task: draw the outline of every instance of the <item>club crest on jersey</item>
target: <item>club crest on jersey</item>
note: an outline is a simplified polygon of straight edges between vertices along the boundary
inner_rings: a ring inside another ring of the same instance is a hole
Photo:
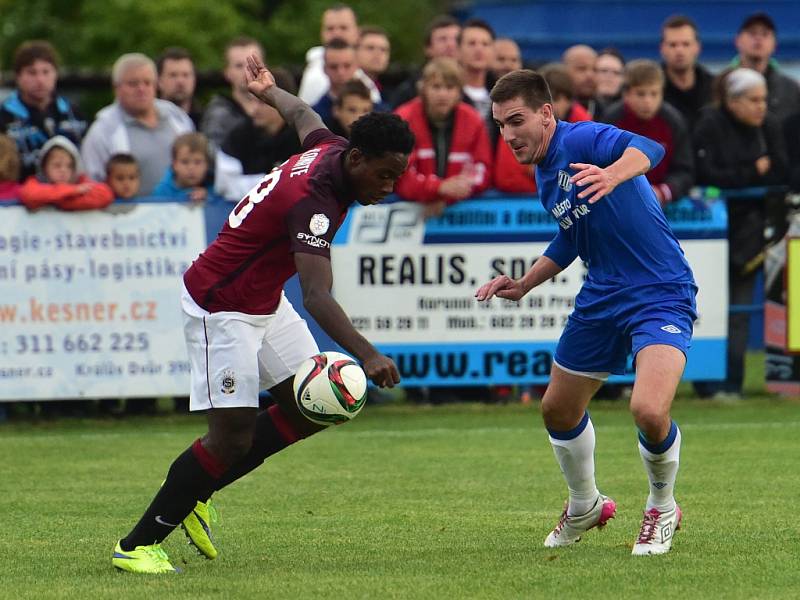
[[[236,381],[234,372],[231,370],[225,370],[222,375],[221,388],[221,392],[225,394],[231,394],[235,392]]]
[[[562,170],[559,170],[558,175],[558,186],[567,193],[573,188],[573,184],[570,180],[570,175],[566,172]]]
[[[309,224],[309,228],[311,232],[315,235],[319,236],[324,234],[328,231],[330,224],[329,218],[324,214],[319,213],[312,216]]]

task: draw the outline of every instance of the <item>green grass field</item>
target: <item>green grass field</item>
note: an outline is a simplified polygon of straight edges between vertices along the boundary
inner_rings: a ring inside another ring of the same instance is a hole
[[[128,530],[152,497],[172,459],[204,429],[202,417],[174,417],[6,424],[0,427],[2,462],[0,525],[1,596],[11,598],[550,598],[762,598],[797,598],[800,594],[800,522],[797,517],[800,486],[800,404],[761,399],[729,404],[678,400],[673,414],[683,429],[684,445],[677,494],[686,516],[671,553],[661,557],[630,557],[647,488],[626,403],[598,403],[591,408],[598,438],[597,465],[599,487],[618,501],[618,515],[604,531],[590,531],[579,545],[556,551],[541,547],[544,538],[558,517],[566,492],[535,405],[414,407],[396,406],[371,407],[354,422],[297,444],[215,497],[222,517],[216,532],[222,556],[211,563],[194,554],[179,530],[164,543],[174,562],[185,569],[181,575],[141,576],[115,572],[109,561],[114,542]]]

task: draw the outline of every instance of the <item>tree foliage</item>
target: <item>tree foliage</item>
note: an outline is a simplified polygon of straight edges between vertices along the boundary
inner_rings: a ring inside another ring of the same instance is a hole
[[[227,41],[235,36],[249,35],[264,43],[269,64],[302,65],[306,49],[319,43],[319,25],[322,11],[333,2],[327,0],[232,0],[199,3],[195,0],[70,0],[0,0],[0,12],[3,16],[0,26],[0,66],[8,71],[15,46],[26,39],[45,39],[51,41],[59,51],[68,69],[108,69],[119,55],[126,52],[140,51],[154,57],[168,46],[182,46],[191,51],[200,69],[219,68],[222,63],[222,51]],[[393,47],[393,61],[407,63],[421,58],[421,41],[425,25],[431,17],[443,11],[448,3],[444,0],[404,0],[400,2],[376,2],[372,0],[351,0],[350,4],[356,11],[362,24],[382,25],[389,32]]]

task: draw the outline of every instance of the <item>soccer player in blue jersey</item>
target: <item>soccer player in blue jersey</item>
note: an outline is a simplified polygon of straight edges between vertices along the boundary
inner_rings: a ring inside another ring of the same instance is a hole
[[[519,163],[536,165],[537,186],[543,205],[559,224],[559,231],[544,253],[519,280],[500,275],[477,290],[476,299],[484,301],[496,296],[516,301],[569,266],[579,256],[588,266],[588,274],[555,352],[550,382],[542,401],[542,413],[556,457],[569,487],[569,499],[557,524],[544,543],[546,547],[566,546],[578,541],[586,530],[604,526],[617,510],[614,500],[598,492],[594,470],[595,433],[586,406],[610,373],[623,373],[629,352],[634,355],[636,376],[629,407],[639,431],[638,445],[650,485],[640,532],[632,550],[634,555],[662,554],[669,551],[682,514],[673,496],[682,435],[670,416],[670,407],[684,368],[696,313],[695,304],[696,287],[692,272],[644,174],[661,160],[665,150],[651,140],[614,127],[591,122],[567,123],[556,120],[546,80],[531,70],[518,70],[501,77],[491,92],[493,116]]]

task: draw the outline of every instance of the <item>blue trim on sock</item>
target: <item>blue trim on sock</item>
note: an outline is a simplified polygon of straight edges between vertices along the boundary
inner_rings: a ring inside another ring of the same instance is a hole
[[[671,426],[668,435],[663,441],[657,444],[651,444],[640,430],[638,434],[639,441],[642,446],[651,453],[656,454],[662,454],[668,450],[673,444],[677,436],[678,428],[675,422],[671,420]]]
[[[588,411],[586,411],[580,423],[573,429],[566,431],[557,431],[547,428],[547,430],[550,436],[555,439],[564,441],[573,439],[579,436],[584,430],[588,424],[590,419]]]

